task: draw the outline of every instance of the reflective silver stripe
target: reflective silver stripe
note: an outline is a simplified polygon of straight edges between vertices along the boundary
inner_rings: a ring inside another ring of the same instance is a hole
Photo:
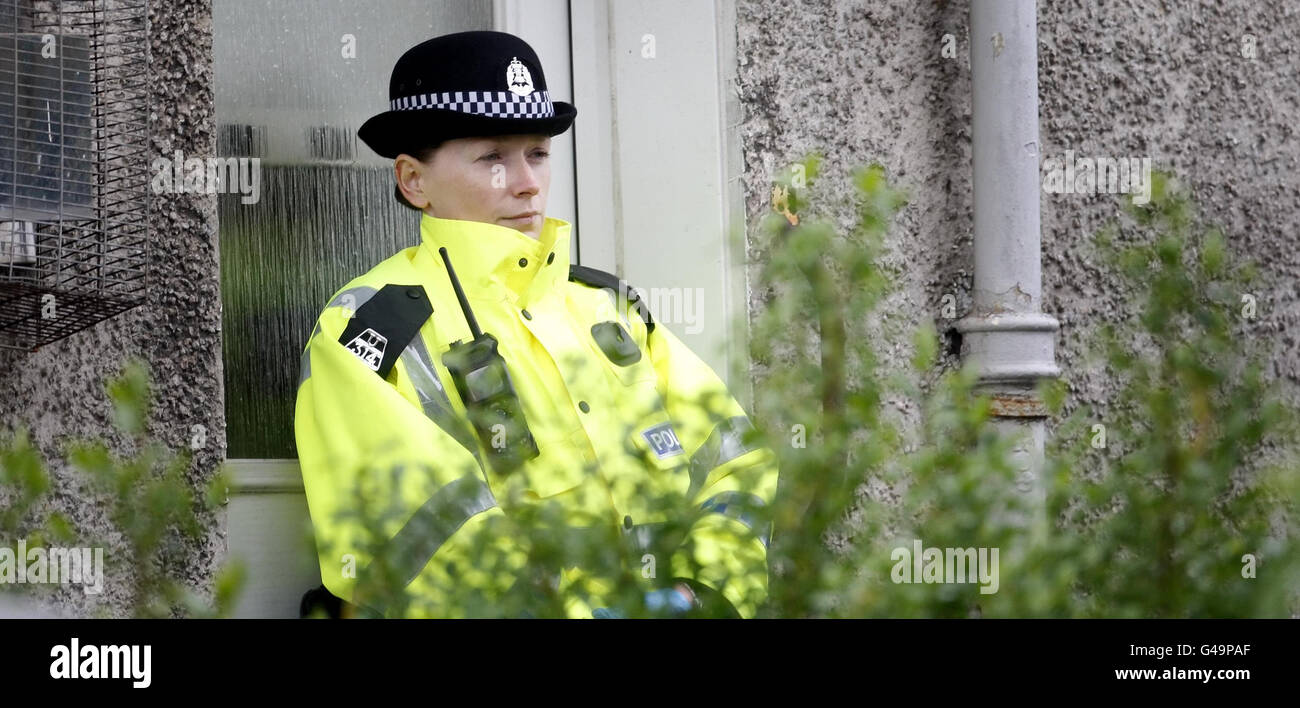
[[[420,400],[422,409],[426,416],[471,453],[482,468],[477,442],[473,432],[465,421],[457,416],[441,383],[421,335],[418,332],[402,353],[400,358]]]
[[[310,356],[311,340],[309,339],[308,345],[304,350],[300,358],[300,376],[298,384],[299,388],[311,376],[310,363]]]
[[[370,286],[358,286],[340,292],[326,305],[326,309],[333,307],[341,307],[346,306],[354,311],[358,309],[376,294],[377,289]]]
[[[690,462],[690,488],[688,492],[688,499],[693,499],[700,490],[712,470],[742,455],[760,448],[753,446],[747,446],[745,442],[745,434],[754,427],[746,416],[736,416],[723,421],[716,426],[706,441],[693,455]]]
[[[327,305],[325,309],[332,307],[348,306],[354,311],[374,296],[377,290],[369,286],[359,286],[339,292]],[[320,323],[318,318],[300,359],[300,375],[298,383],[299,389],[310,376],[310,349],[312,341],[321,331]]]
[[[401,579],[401,587],[406,587],[418,576],[440,548],[451,536],[474,516],[497,506],[494,496],[483,481],[473,476],[465,476],[445,485],[421,506],[385,546],[382,552],[386,561],[391,564],[394,577]],[[373,560],[363,573],[367,574],[373,566]]]
[[[297,387],[301,388],[302,384],[311,376],[310,361],[310,351],[312,342],[321,329],[318,320],[311,334],[300,358],[300,376]]]
[[[701,504],[701,508],[709,512],[716,513],[738,520],[756,533],[765,547],[769,544],[771,533],[771,521],[763,521],[760,517],[766,504],[759,496],[749,493],[733,491],[718,493]]]

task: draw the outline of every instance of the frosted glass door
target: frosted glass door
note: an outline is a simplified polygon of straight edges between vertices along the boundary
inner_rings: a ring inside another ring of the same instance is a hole
[[[292,425],[300,356],[320,309],[335,290],[402,248],[419,243],[418,212],[399,206],[392,196],[392,162],[374,154],[354,136],[362,121],[387,107],[389,74],[400,53],[426,39],[449,32],[493,28],[492,1],[358,0],[213,0],[213,31],[218,155],[261,158],[258,201],[248,204],[241,193],[225,193],[218,196],[228,458],[297,458]]]

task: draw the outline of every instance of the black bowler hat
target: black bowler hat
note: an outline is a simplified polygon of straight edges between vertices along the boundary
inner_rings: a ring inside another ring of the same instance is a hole
[[[390,159],[417,146],[458,138],[521,134],[556,135],[568,130],[577,113],[574,105],[551,100],[540,62],[531,47],[517,36],[497,31],[471,31],[437,36],[410,49],[401,56],[393,69],[389,90],[391,110],[369,118],[358,130],[358,136],[375,152]]]

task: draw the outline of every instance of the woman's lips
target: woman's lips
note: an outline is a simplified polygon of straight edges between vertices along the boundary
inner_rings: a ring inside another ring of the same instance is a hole
[[[538,215],[529,215],[531,216],[519,217],[517,218],[507,217],[503,219],[515,223],[531,223],[536,219]]]

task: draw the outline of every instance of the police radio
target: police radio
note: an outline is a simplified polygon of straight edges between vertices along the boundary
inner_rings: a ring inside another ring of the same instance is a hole
[[[469,305],[444,247],[439,249],[461,308],[474,339],[467,343],[456,339],[442,358],[466,407],[471,423],[493,462],[494,469],[501,473],[507,472],[538,456],[539,452],[529,428],[503,359],[497,350],[498,342],[494,337],[481,331]]]

